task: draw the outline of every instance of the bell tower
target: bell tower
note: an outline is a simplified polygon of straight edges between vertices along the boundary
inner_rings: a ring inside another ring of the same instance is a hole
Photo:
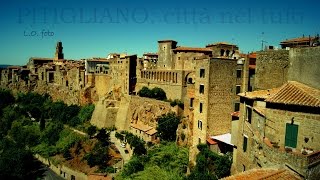
[[[58,42],[57,43],[56,47],[55,58],[53,59],[57,60],[64,59],[63,49],[62,42],[60,41]]]

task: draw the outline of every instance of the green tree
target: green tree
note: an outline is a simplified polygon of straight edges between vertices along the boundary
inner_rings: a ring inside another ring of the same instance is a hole
[[[106,165],[107,161],[111,158],[108,155],[108,147],[104,146],[105,145],[100,142],[97,142],[94,147],[89,153],[84,156],[84,159],[87,160],[88,165],[91,167],[98,165],[101,169],[106,167],[107,163]]]
[[[122,172],[122,176],[125,177],[131,176],[130,175],[143,170],[144,168],[144,166],[142,162],[137,156],[133,156],[130,161],[127,164],[126,163]]]
[[[9,139],[5,138],[4,138],[0,140],[0,179],[34,179],[42,173],[38,170],[36,170],[41,168],[33,159],[31,152],[30,152],[26,150],[22,147],[18,145],[13,141]]]
[[[0,115],[0,137],[5,136],[6,136],[8,132],[11,128],[11,126],[14,120],[21,118],[21,115],[13,110],[14,108],[10,106],[7,106],[7,107],[3,109],[3,113],[1,117]]]
[[[80,119],[82,123],[90,120],[92,116],[93,112],[95,108],[94,104],[91,104],[84,106],[81,108],[79,113],[78,116]]]
[[[120,133],[116,132],[115,135],[115,137],[121,141],[125,140],[124,139],[124,135],[123,135]]]
[[[189,176],[188,175],[188,179],[192,180],[213,179],[219,179],[227,176],[230,175],[230,170],[232,162],[230,157],[227,155],[219,155],[216,153],[211,151],[206,144],[200,144],[199,146],[198,144],[199,153],[197,156],[196,161],[196,165]]]
[[[176,133],[178,126],[180,122],[180,117],[176,116],[176,114],[174,113],[168,113],[157,118],[158,125],[157,126],[157,136],[160,137],[161,140],[168,141],[175,141],[176,139]]]
[[[90,125],[87,130],[88,135],[91,137],[97,132],[97,130],[96,126]]]
[[[48,125],[44,131],[42,132],[41,141],[49,145],[55,145],[55,144],[59,139],[60,132],[63,130],[63,124],[58,122],[50,123],[48,123]]]
[[[164,90],[158,87],[156,87],[152,89],[151,92],[151,98],[154,98],[158,100],[165,100],[166,98],[166,94]]]
[[[150,89],[148,87],[144,86],[143,88],[142,86],[142,89],[138,91],[138,95],[141,97],[152,97],[152,93]]]
[[[15,99],[11,92],[12,91],[1,89],[0,90],[0,116],[1,114],[2,109],[9,105],[13,104],[15,101]]]
[[[101,141],[102,145],[107,146],[110,144],[110,132],[107,132],[105,128],[103,128],[99,130],[97,135],[96,136],[96,137],[99,141],[100,143]]]

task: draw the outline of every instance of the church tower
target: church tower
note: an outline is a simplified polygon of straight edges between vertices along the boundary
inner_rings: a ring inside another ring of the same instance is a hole
[[[56,47],[55,58],[53,59],[58,60],[64,59],[63,49],[62,42],[60,41],[58,42],[57,43]]]

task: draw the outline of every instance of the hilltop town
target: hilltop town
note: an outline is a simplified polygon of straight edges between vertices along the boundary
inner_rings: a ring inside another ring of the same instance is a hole
[[[100,128],[115,127],[118,131],[125,130],[138,136],[146,142],[158,142],[157,131],[157,117],[172,112],[182,117],[177,132],[176,144],[189,147],[189,164],[195,164],[199,144],[207,144],[211,151],[221,154],[232,153],[231,176],[225,179],[249,178],[284,179],[315,179],[320,177],[320,61],[320,43],[318,35],[285,40],[280,43],[281,48],[269,46],[263,50],[246,54],[241,54],[238,45],[222,42],[205,45],[204,47],[192,47],[180,46],[175,40],[158,40],[158,52],[144,53],[142,57],[119,53],[112,53],[104,57],[75,60],[69,60],[64,58],[62,42],[57,42],[54,57],[31,57],[25,66],[10,66],[0,69],[0,87],[10,89],[14,92],[36,92],[42,94],[48,93],[55,101],[62,100],[66,103],[79,105],[94,104],[95,108],[90,123]],[[159,100],[140,96],[141,90],[159,88],[164,91],[166,96],[165,100]],[[172,104],[177,101],[179,105]]]

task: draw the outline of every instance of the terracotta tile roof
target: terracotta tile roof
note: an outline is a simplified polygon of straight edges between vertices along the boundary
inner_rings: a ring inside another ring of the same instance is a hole
[[[212,52],[212,50],[208,48],[203,48],[189,47],[178,47],[173,50],[174,51],[189,51],[204,52]]]
[[[154,128],[151,129],[147,131],[146,130],[146,134],[151,135],[153,135],[157,133],[157,130]]]
[[[294,43],[309,42],[310,40],[312,41],[316,39],[316,37],[309,37],[311,38],[307,37],[298,37],[300,38],[295,38],[286,40],[281,42],[280,44]]]
[[[256,65],[249,65],[249,69],[256,69]]]
[[[263,90],[259,90],[251,92],[246,92],[237,94],[240,96],[243,97],[250,99],[265,99],[278,92],[279,90],[279,88],[272,88],[274,89]]]
[[[156,53],[144,53],[143,56],[158,56],[158,54]]]
[[[293,172],[289,171],[291,170],[283,169],[277,169],[267,168],[264,168],[260,169],[254,169],[243,172],[240,173],[235,175],[224,178],[222,179],[225,180],[263,180],[261,179],[270,180],[276,180],[280,179],[287,180],[301,180],[302,178]]]
[[[256,59],[257,55],[256,53],[250,53],[249,55],[249,59],[250,58]]]
[[[207,139],[207,143],[211,145],[213,145],[217,144],[217,142],[209,137]]]
[[[104,176],[104,175],[91,174],[89,175],[88,176],[88,180],[112,180],[113,178],[112,177],[108,175]]]
[[[238,111],[231,113],[231,116],[236,117],[240,117],[240,112]]]
[[[154,128],[152,127],[151,127],[145,124],[139,122],[137,123],[131,123],[131,127],[135,128],[136,129],[141,130],[145,132],[150,130]]]
[[[11,69],[21,69],[21,67],[19,66],[9,66],[6,68]]]
[[[320,90],[316,89],[295,81],[289,81],[289,82],[283,85],[278,92],[266,99],[266,102],[283,104],[292,105],[306,106],[315,107],[320,107]]]

